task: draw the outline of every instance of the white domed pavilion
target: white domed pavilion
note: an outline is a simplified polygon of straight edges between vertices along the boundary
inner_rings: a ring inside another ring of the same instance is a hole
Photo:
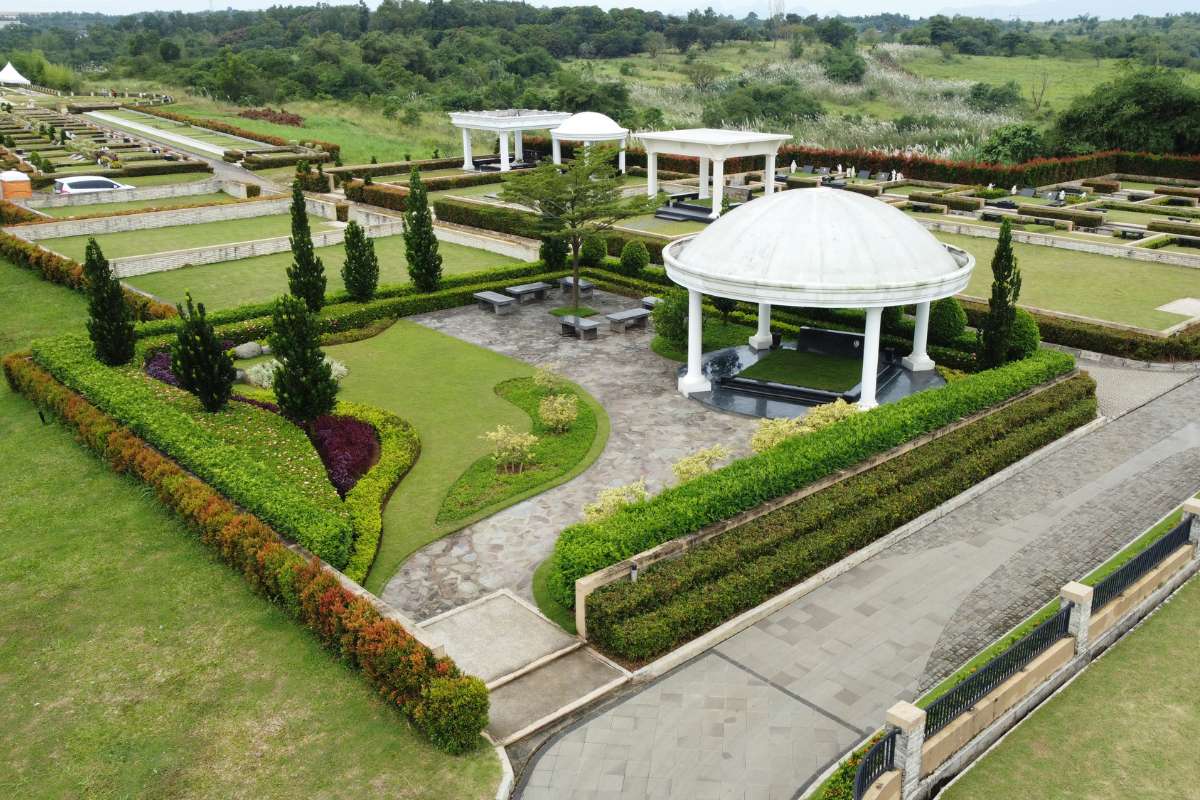
[[[561,141],[579,142],[585,145],[602,142],[615,142],[619,148],[619,169],[624,174],[626,166],[625,146],[629,131],[606,115],[595,112],[586,111],[574,114],[551,130],[552,148],[552,159],[554,164],[561,164]]]

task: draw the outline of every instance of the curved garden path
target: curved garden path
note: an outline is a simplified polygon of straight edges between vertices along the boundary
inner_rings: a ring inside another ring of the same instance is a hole
[[[605,325],[596,341],[583,342],[558,335],[558,321],[547,312],[558,305],[556,296],[544,303],[525,305],[514,314],[502,318],[469,306],[408,318],[412,321],[532,364],[559,364],[558,370],[592,394],[607,411],[612,426],[608,444],[595,463],[575,479],[501,511],[417,551],[388,582],[382,593],[384,599],[420,621],[505,587],[529,599],[533,571],[550,554],[560,530],[582,518],[582,506],[593,501],[600,490],[645,478],[652,493],[673,482],[671,465],[684,455],[721,442],[736,455],[745,454],[756,420],[713,411],[680,395],[674,388],[677,365],[651,352],[649,332],[610,333]],[[636,301],[599,292],[588,304],[603,313],[631,307]]]

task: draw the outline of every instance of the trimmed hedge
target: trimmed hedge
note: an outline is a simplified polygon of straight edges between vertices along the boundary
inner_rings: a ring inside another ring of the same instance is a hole
[[[0,225],[10,225],[41,221],[46,221],[47,218],[29,209],[6,200],[0,199]]]
[[[985,202],[983,198],[955,194],[918,191],[912,191],[908,197],[911,202],[936,204],[943,205],[951,209],[965,211],[976,211],[984,208]]]
[[[154,490],[159,501],[189,523],[221,559],[243,575],[254,588],[302,624],[306,625],[333,654],[361,671],[386,701],[401,710],[435,745],[451,753],[465,752],[477,746],[488,717],[488,693],[481,680],[462,674],[451,658],[438,658],[394,620],[383,618],[368,595],[356,596],[341,585],[336,576],[315,559],[308,561],[287,546],[279,534],[254,515],[244,513],[205,483],[192,476],[125,427],[42,370],[25,353],[8,355],[2,363],[10,387],[51,412],[76,431],[79,440],[117,472],[133,475]]]
[[[276,146],[289,146],[292,142],[281,137],[258,133],[231,124],[210,119],[196,118],[159,107],[153,107],[126,105],[132,110],[170,120],[185,123],[219,132]],[[307,143],[324,151],[335,159],[340,155],[340,144],[312,139],[308,139]]]
[[[108,168],[91,170],[87,173],[94,176],[116,178],[125,177],[134,177],[173,174],[184,174],[198,172],[212,173],[212,168],[205,162],[189,160],[168,161],[145,164],[133,164],[129,166],[113,169]],[[48,187],[61,175],[39,173],[31,176],[31,186],[36,189]]]
[[[345,196],[348,200],[376,206],[391,210],[403,212],[406,207],[406,201],[409,191],[408,186],[392,184],[365,184],[360,178],[347,181],[344,185]]]
[[[1081,185],[1101,193],[1114,193],[1120,190],[1120,183],[1118,180],[1103,178],[1092,178],[1081,181]]]
[[[241,160],[244,167],[251,170],[262,170],[285,166],[295,165],[303,161],[311,163],[328,161],[332,159],[329,153],[317,152],[289,152],[255,153],[248,154]]]
[[[713,628],[833,564],[1095,417],[1096,411],[1095,382],[1082,373],[877,466],[731,530],[671,561],[659,562],[642,571],[636,583],[622,581],[605,586],[590,595],[587,602],[589,639],[611,654],[629,661],[647,661]]]
[[[413,166],[423,169],[435,170],[460,166],[463,162],[462,157],[444,158],[370,164],[348,165],[327,169],[326,173],[332,176],[337,184],[352,178],[376,177],[386,175],[400,174],[409,172]]]
[[[1161,186],[1154,186],[1153,192],[1156,194],[1195,199],[1200,199],[1200,187]]]
[[[1159,202],[1134,203],[1117,201],[1106,201],[1101,204],[1103,208],[1159,216],[1175,216],[1195,219],[1200,218],[1200,208],[1185,206],[1174,206]]]
[[[985,409],[1074,369],[1072,357],[1053,351],[1040,351],[1033,357],[980,373],[935,390],[919,393],[840,422],[812,434],[788,441],[769,451],[735,461],[725,467],[684,484],[667,489],[651,499],[627,507],[601,522],[575,524],[565,529],[555,544],[548,584],[556,602],[569,607],[574,605],[574,580],[650,548],[747,511],[955,421]]]
[[[1147,223],[1147,229],[1151,231],[1169,233],[1190,236],[1200,236],[1200,223],[1193,223],[1179,222],[1167,220],[1153,220]]]
[[[1018,204],[1018,213],[1034,217],[1067,220],[1078,226],[1093,228],[1098,227],[1104,223],[1106,217],[1100,212],[1081,209],[1063,208],[1053,208],[1045,206],[1026,204]]]

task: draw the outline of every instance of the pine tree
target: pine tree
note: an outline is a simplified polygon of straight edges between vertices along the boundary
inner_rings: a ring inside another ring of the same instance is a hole
[[[991,263],[993,278],[988,312],[978,329],[977,338],[977,359],[980,367],[985,369],[1002,365],[1007,361],[1016,308],[1021,286],[1021,277],[1016,258],[1013,252],[1010,223],[1006,218],[1001,225],[998,242]]]
[[[293,264],[287,271],[290,293],[304,301],[308,309],[315,313],[323,307],[326,282],[323,263],[320,258],[315,255],[304,197],[299,180],[294,180],[293,185],[293,196],[291,208],[292,228],[292,235],[289,240],[293,256]]]
[[[90,238],[87,245],[83,270],[87,290],[89,318],[87,326],[96,357],[102,362],[111,366],[127,363],[134,356],[135,340],[133,320],[120,283],[113,274],[108,261],[103,254],[95,239]]]
[[[440,284],[442,272],[442,258],[438,251],[438,242],[434,233],[432,215],[429,209],[426,190],[420,178],[419,170],[414,167],[411,174],[404,218],[404,232],[406,256],[410,278],[419,292],[435,292]]]
[[[319,345],[319,331],[315,318],[300,299],[286,295],[277,301],[273,313],[272,333],[268,341],[279,364],[273,377],[273,386],[278,404],[283,413],[290,418],[306,425],[333,410],[336,401],[337,383]]]
[[[356,222],[350,221],[345,230],[345,259],[342,269],[343,282],[350,297],[356,301],[365,302],[373,298],[378,283],[379,267],[373,241],[367,237],[361,226]]]
[[[186,293],[187,308],[177,305],[181,321],[171,353],[171,369],[183,388],[197,397],[206,411],[215,412],[223,408],[231,395],[236,373],[232,360],[216,336],[212,326],[206,319],[205,305],[201,303],[194,307],[191,295]]]

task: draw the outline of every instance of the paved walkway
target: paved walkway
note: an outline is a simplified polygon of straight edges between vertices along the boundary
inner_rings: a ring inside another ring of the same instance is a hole
[[[1085,573],[1200,487],[1200,378],[1188,382],[1089,434],[965,504],[953,512],[650,685],[587,718],[555,739],[531,762],[518,796],[528,800],[587,798],[790,798],[882,722],[884,711],[899,698],[912,699],[1053,596],[1064,582]],[[1103,390],[1115,407],[1138,404],[1119,384],[1143,384],[1146,373],[1101,374]]]
[[[513,506],[427,546],[410,557],[382,591],[384,599],[417,619],[427,618],[501,589],[509,589],[530,600],[532,572],[550,553],[561,529],[581,519],[583,506],[595,500],[600,489],[626,484],[644,477],[651,494],[674,482],[670,466],[686,454],[721,442],[736,455],[745,455],[756,420],[714,411],[683,397],[675,389],[676,365],[649,350],[650,332],[609,333],[605,324],[598,340],[585,342],[559,336],[557,320],[547,312],[558,305],[557,294],[545,303],[524,305],[515,315],[498,317],[469,306],[409,318],[453,336],[533,364],[558,364],[561,372],[590,392],[608,412],[612,428],[606,449],[590,468],[573,480]],[[631,307],[637,301],[599,292],[586,304],[604,313]]]

